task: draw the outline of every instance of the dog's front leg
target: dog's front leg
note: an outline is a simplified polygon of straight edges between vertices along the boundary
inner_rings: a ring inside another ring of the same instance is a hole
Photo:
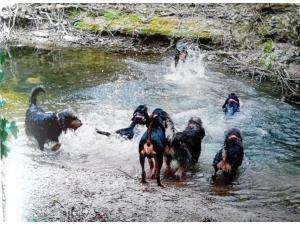
[[[155,161],[156,171],[156,177],[158,186],[163,187],[162,183],[161,185],[160,177],[160,173],[163,163],[163,156],[157,156]]]
[[[140,153],[140,162],[142,169],[142,181],[140,182],[145,183],[146,183],[146,179],[145,164],[144,166],[145,162],[145,156]]]
[[[44,145],[45,141],[43,140],[38,140],[38,144],[41,151],[42,150],[43,152],[44,148]]]

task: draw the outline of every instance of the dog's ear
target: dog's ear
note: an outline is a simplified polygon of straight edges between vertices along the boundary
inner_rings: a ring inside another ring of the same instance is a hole
[[[65,119],[66,119],[64,114],[62,113],[59,117],[59,119],[58,119],[61,129],[66,132],[67,128],[65,121]]]
[[[58,115],[58,121],[61,128],[66,134],[67,129],[67,125],[66,120],[67,111],[62,111],[64,112],[60,112]]]

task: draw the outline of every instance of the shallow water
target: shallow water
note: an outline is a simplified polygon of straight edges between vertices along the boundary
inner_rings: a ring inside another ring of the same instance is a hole
[[[0,86],[0,95],[9,96],[12,101],[10,106],[11,112],[4,112],[16,121],[20,129],[19,139],[10,141],[11,152],[4,166],[7,195],[6,220],[28,220],[28,210],[25,203],[28,199],[32,190],[45,188],[41,183],[42,179],[24,179],[32,174],[38,174],[39,165],[46,165],[42,174],[48,181],[55,178],[52,173],[53,165],[69,168],[69,176],[76,176],[76,171],[82,169],[95,173],[119,169],[128,175],[136,178],[140,176],[137,148],[139,140],[145,128],[137,127],[137,135],[130,141],[125,141],[113,136],[109,138],[95,134],[95,128],[111,131],[128,126],[133,110],[140,104],[147,104],[150,111],[157,107],[161,107],[171,115],[178,131],[183,130],[191,116],[200,116],[203,121],[206,135],[202,143],[202,151],[199,163],[188,172],[185,180],[180,182],[163,175],[162,182],[166,184],[166,188],[183,190],[196,198],[198,193],[213,197],[227,205],[243,209],[247,212],[265,211],[274,220],[299,220],[300,216],[300,138],[300,111],[287,104],[281,102],[270,94],[262,91],[235,77],[226,75],[205,65],[199,52],[191,52],[186,64],[180,64],[175,70],[172,56],[159,57],[154,55],[148,56],[122,55],[106,53],[96,49],[60,50],[35,50],[25,48],[11,50],[12,61],[5,61],[5,81]],[[48,93],[39,97],[39,103],[45,110],[58,111],[66,108],[76,112],[84,125],[76,131],[64,134],[59,138],[63,145],[58,152],[46,151],[42,152],[36,148],[36,144],[28,139],[24,134],[24,116],[27,106],[27,99],[31,88],[38,83],[45,84]],[[237,126],[242,132],[245,150],[245,157],[234,185],[228,186],[219,186],[211,184],[212,161],[215,154],[222,146],[225,130]],[[237,93],[241,102],[241,110],[232,119],[225,119],[221,106],[229,92]],[[52,191],[63,195],[61,188],[48,186]],[[41,204],[44,200],[40,197],[31,201]],[[136,190],[128,189],[128,194],[133,196]],[[155,182],[151,182],[151,186],[156,188]],[[133,203],[135,199],[128,199]],[[158,221],[162,218],[158,214]]]

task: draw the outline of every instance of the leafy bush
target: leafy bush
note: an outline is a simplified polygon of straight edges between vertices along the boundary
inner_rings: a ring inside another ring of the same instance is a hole
[[[10,121],[7,119],[1,114],[0,117],[0,141],[1,159],[8,156],[7,155],[9,151],[9,150],[8,146],[6,144],[9,134],[12,134],[14,138],[17,138],[18,131],[19,131],[16,125],[16,122],[14,121]],[[3,75],[4,76],[2,67],[4,62],[4,50],[2,49],[0,49],[0,83],[3,79]],[[0,95],[0,108],[6,107],[5,106],[6,102]]]

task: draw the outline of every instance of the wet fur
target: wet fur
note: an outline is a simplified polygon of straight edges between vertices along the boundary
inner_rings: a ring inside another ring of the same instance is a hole
[[[143,135],[140,141],[139,146],[139,152],[140,162],[142,170],[142,183],[146,183],[145,160],[145,158],[148,158],[150,168],[151,178],[156,178],[158,186],[162,186],[160,179],[160,173],[163,163],[164,152],[166,144],[165,128],[166,120],[167,113],[160,109],[155,109],[151,115],[149,119],[149,123],[147,126],[147,131]]]
[[[225,112],[226,117],[227,116],[233,116],[237,111],[238,113],[239,109],[240,105],[239,100],[236,94],[235,93],[231,93],[225,101],[222,107],[224,112]],[[231,110],[228,110],[229,109]]]
[[[114,132],[116,134],[124,138],[129,140],[133,138],[134,136],[134,129],[137,124],[144,125],[148,123],[149,117],[146,105],[139,105],[134,112],[131,121],[133,122],[128,126],[130,127],[120,129]],[[98,130],[96,127],[96,132],[99,134],[107,136],[111,136],[112,134],[112,133],[104,131]]]
[[[175,176],[182,180],[183,173],[194,163],[197,163],[201,153],[201,142],[205,135],[205,131],[202,125],[202,120],[198,117],[192,117],[188,122],[188,124],[184,131],[180,132],[177,132],[170,147],[168,145],[165,155],[165,160],[167,165],[167,169],[170,170],[170,164],[172,160],[176,160],[178,162],[179,166],[175,172]]]
[[[70,112],[66,111],[59,112],[58,114],[51,112],[46,112],[41,108],[37,106],[37,95],[42,92],[45,93],[45,87],[39,86],[34,88],[33,89],[31,95],[29,99],[29,107],[26,112],[25,125],[25,131],[28,136],[34,137],[37,141],[40,149],[43,150],[44,148],[44,144],[47,142],[53,141],[58,143],[60,141],[58,139],[62,132],[68,129],[76,129],[82,125],[80,120]]]
[[[214,159],[213,164],[213,165],[215,172],[213,176],[213,179],[215,179],[217,172],[217,171],[222,170],[226,176],[230,178],[230,180],[233,180],[236,176],[237,170],[238,168],[242,163],[244,155],[244,151],[242,142],[242,138],[241,134],[239,130],[235,128],[229,130],[226,135],[225,137],[223,149],[219,150]]]
[[[179,41],[176,45],[175,50],[175,54],[174,58],[175,62],[175,66],[176,68],[179,62],[179,60],[182,60],[184,63],[188,55],[187,48],[187,43],[184,44],[183,42]],[[180,47],[181,45],[185,45],[186,47],[184,48]]]

